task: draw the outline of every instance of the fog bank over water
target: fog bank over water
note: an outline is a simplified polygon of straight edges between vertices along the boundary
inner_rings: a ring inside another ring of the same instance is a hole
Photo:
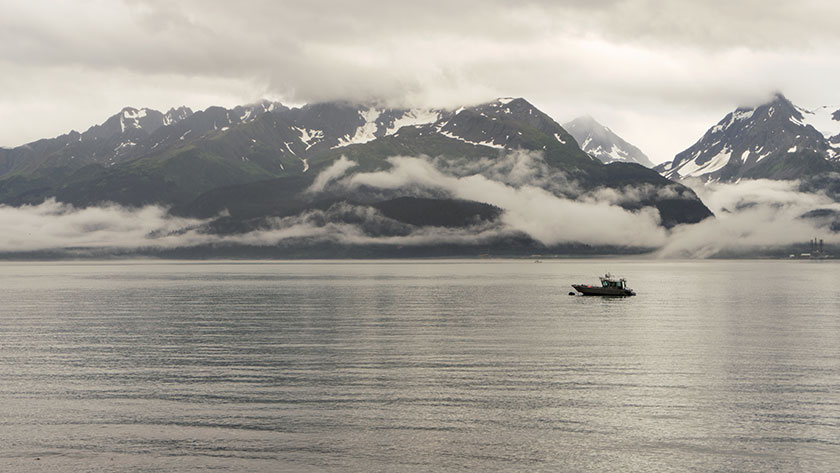
[[[692,188],[716,216],[694,225],[686,225],[675,228],[665,245],[656,254],[666,257],[688,256],[701,258],[712,256],[723,251],[736,252],[783,246],[807,241],[817,236],[831,244],[840,243],[840,234],[832,233],[821,221],[801,218],[803,214],[816,209],[829,209],[840,212],[840,205],[823,194],[799,192],[799,181],[743,180],[736,184],[711,183],[705,185],[698,182],[690,183]]]
[[[309,210],[293,217],[269,218],[258,230],[236,234],[217,235],[206,231],[208,220],[174,217],[163,207],[128,208],[115,205],[80,208],[50,200],[41,204],[16,207],[0,206],[0,252],[11,253],[69,249],[149,251],[210,245],[236,245],[267,246],[297,242],[354,245],[422,246],[427,245],[482,245],[523,234],[546,246],[574,243],[601,246],[650,248],[658,257],[710,257],[723,252],[745,252],[794,244],[818,236],[828,243],[840,243],[840,235],[828,231],[820,221],[800,218],[804,213],[816,209],[840,210],[840,205],[823,195],[800,192],[796,181],[743,181],[737,184],[691,184],[700,198],[717,216],[696,224],[663,229],[657,210],[649,206],[633,212],[620,207],[622,203],[637,202],[653,192],[666,193],[670,190],[646,188],[606,189],[585,192],[561,172],[546,166],[540,153],[514,152],[494,160],[463,162],[438,160],[422,156],[389,158],[390,169],[372,172],[352,172],[358,164],[343,157],[318,175],[306,194],[353,192],[361,188],[417,194],[424,193],[491,204],[503,210],[497,221],[483,222],[464,228],[418,227],[391,220],[372,207],[337,203],[328,209]],[[370,229],[391,228],[385,233]]]

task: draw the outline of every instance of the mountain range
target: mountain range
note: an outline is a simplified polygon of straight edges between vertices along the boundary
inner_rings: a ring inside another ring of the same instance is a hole
[[[741,179],[812,179],[823,174],[840,171],[840,106],[832,107],[824,106],[810,111],[795,105],[781,94],[776,94],[770,101],[755,107],[739,107],[710,128],[698,142],[675,156],[673,161],[660,164],[655,169],[670,179],[697,178],[707,182],[736,182]]]
[[[505,209],[482,200],[459,197],[458,192],[437,183],[449,179],[483,178],[513,188],[536,187],[559,199],[591,201],[604,190],[611,190],[614,204],[632,213],[654,208],[663,227],[699,222],[712,214],[690,189],[634,162],[603,163],[580,148],[576,139],[553,119],[522,98],[503,98],[483,104],[452,109],[393,109],[343,102],[316,103],[295,108],[268,101],[227,109],[218,106],[196,112],[184,107],[163,112],[129,107],[82,133],[74,132],[11,149],[0,149],[0,203],[11,205],[37,204],[51,198],[80,208],[112,203],[133,207],[162,204],[174,215],[208,220],[201,232],[235,235],[272,225],[279,218],[304,218],[318,212],[320,225],[353,223],[367,236],[405,235],[426,228],[477,228],[502,221]],[[397,157],[420,159],[435,175],[425,182],[415,175],[399,186],[369,184],[349,186],[323,185],[323,177],[350,162],[340,171],[347,182],[354,176],[398,172]],[[505,245],[514,241],[527,252],[542,245],[528,234],[507,234]],[[375,223],[359,221],[359,208],[376,214]]]

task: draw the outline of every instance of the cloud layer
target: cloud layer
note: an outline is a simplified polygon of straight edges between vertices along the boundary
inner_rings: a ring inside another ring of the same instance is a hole
[[[840,205],[824,195],[800,192],[798,181],[753,180],[735,184],[695,184],[694,189],[700,198],[718,216],[695,225],[677,227],[666,244],[659,250],[659,255],[667,257],[709,257],[724,251],[737,252],[759,248],[769,248],[804,242],[818,236],[829,243],[840,244],[840,234],[832,233],[818,226],[818,222],[801,218],[803,214],[815,209],[828,209],[840,211]]]
[[[526,175],[535,179],[542,160],[530,152],[509,153],[503,161],[511,162],[511,167],[519,171],[509,176],[517,185],[491,179],[481,174],[458,177],[442,173],[428,159],[409,157],[388,158],[392,166],[388,171],[354,174],[341,183],[351,189],[364,186],[380,189],[396,189],[416,187],[440,190],[455,198],[488,203],[504,209],[501,220],[508,227],[524,233],[545,245],[573,242],[581,242],[596,245],[658,246],[665,242],[665,232],[659,225],[659,214],[653,209],[644,209],[639,212],[630,212],[607,201],[583,198],[576,200],[558,196],[526,180]]]
[[[510,2],[469,0],[458,2],[401,2],[325,0],[310,2],[255,0],[242,4],[219,0],[169,2],[160,0],[88,1],[81,2],[0,0],[0,90],[1,145],[13,145],[97,123],[126,105],[162,108],[184,104],[199,109],[213,104],[231,106],[267,96],[294,103],[335,99],[374,100],[394,105],[459,105],[500,96],[524,96],[561,122],[583,113],[591,114],[648,153],[656,162],[671,159],[735,106],[779,88],[805,107],[840,102],[840,93],[834,83],[840,68],[835,56],[840,40],[835,18],[840,17],[840,4],[826,0],[798,2],[764,1],[653,2],[648,0],[547,1]]]
[[[578,242],[593,245],[637,246],[654,249],[660,257],[707,257],[726,252],[738,252],[789,245],[818,236],[830,243],[840,243],[840,234],[830,233],[816,221],[801,218],[802,214],[817,208],[840,211],[840,205],[824,195],[799,192],[796,181],[743,181],[738,184],[696,184],[695,191],[718,217],[697,224],[679,226],[669,231],[659,226],[659,213],[650,207],[634,212],[623,209],[620,204],[647,198],[651,192],[671,192],[668,188],[599,189],[583,193],[562,174],[545,167],[540,153],[517,152],[470,163],[418,157],[392,157],[389,170],[351,173],[356,163],[343,157],[320,174],[308,193],[330,192],[333,196],[365,190],[395,195],[434,195],[488,203],[504,210],[498,222],[480,223],[468,228],[417,227],[388,219],[372,207],[339,203],[325,210],[312,210],[296,216],[270,219],[261,229],[244,234],[214,235],[202,230],[208,221],[173,217],[163,208],[151,206],[139,209],[111,206],[80,209],[50,200],[38,206],[0,207],[0,253],[74,249],[105,250],[166,249],[204,245],[225,245],[236,244],[265,246],[321,241],[353,245],[373,244],[386,245],[484,244],[501,238],[524,234],[546,245]],[[539,187],[552,177],[562,184],[553,190]]]
[[[69,205],[49,200],[39,205],[27,205],[19,207],[0,205],[0,252],[22,252],[53,249],[74,248],[106,248],[131,249],[149,246],[164,248],[192,245],[201,240],[194,230],[203,222],[199,220],[172,217],[162,207],[125,208],[117,205],[79,209]]]

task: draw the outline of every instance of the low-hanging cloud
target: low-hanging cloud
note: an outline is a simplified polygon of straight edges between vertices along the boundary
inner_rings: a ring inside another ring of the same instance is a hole
[[[19,254],[47,250],[93,250],[95,255],[112,251],[123,253],[144,249],[157,250],[212,245],[237,245],[272,246],[290,242],[328,242],[352,245],[393,245],[480,244],[511,234],[510,230],[492,222],[476,224],[466,228],[416,227],[387,218],[371,207],[338,203],[326,210],[311,210],[295,216],[269,219],[261,228],[246,233],[222,235],[206,232],[207,220],[174,217],[161,207],[128,208],[116,205],[81,208],[51,200],[38,205],[25,205],[20,207],[0,206],[0,253]]]
[[[358,165],[357,163],[348,159],[343,155],[342,156],[317,176],[311,185],[306,191],[308,193],[315,193],[323,191],[326,186],[332,181],[342,176],[350,169]]]
[[[481,245],[524,234],[546,245],[576,242],[597,245],[634,246],[655,249],[655,256],[699,258],[788,245],[819,236],[829,243],[840,243],[840,234],[832,233],[817,220],[801,218],[804,213],[818,208],[840,212],[840,204],[822,194],[801,192],[796,181],[743,181],[737,184],[692,184],[696,192],[718,217],[691,225],[680,225],[668,231],[660,226],[658,211],[650,207],[635,211],[625,210],[621,205],[655,197],[675,197],[675,185],[663,188],[646,186],[617,189],[601,188],[584,192],[563,176],[564,187],[550,191],[541,187],[548,175],[540,152],[517,152],[467,163],[422,157],[390,157],[388,170],[348,173],[357,163],[344,158],[322,172],[307,193],[330,192],[334,196],[372,188],[395,195],[414,195],[418,192],[492,204],[504,210],[499,219],[491,222],[478,222],[466,228],[418,227],[388,218],[372,207],[338,202],[327,209],[307,211],[299,215],[268,219],[259,229],[245,233],[220,235],[207,232],[207,220],[174,217],[161,207],[128,208],[115,205],[80,208],[50,200],[38,205],[0,206],[0,253],[17,253],[44,250],[80,249],[103,250],[167,249],[205,245],[242,245],[269,246],[317,242],[327,242],[346,245],[429,245],[442,244]],[[517,169],[505,175],[503,169]]]
[[[505,210],[500,220],[509,228],[523,233],[547,245],[569,242],[658,248],[657,255],[664,257],[711,257],[726,251],[736,252],[759,248],[770,248],[806,241],[813,235],[823,235],[828,243],[840,242],[840,235],[831,233],[814,221],[801,218],[806,212],[819,208],[840,211],[840,204],[822,194],[801,192],[797,181],[745,180],[737,184],[693,184],[696,193],[718,217],[692,225],[681,225],[668,232],[660,226],[658,212],[649,206],[638,211],[627,211],[620,205],[658,198],[674,198],[679,196],[676,184],[658,188],[650,185],[630,186],[621,189],[601,188],[578,194],[574,191],[552,193],[543,188],[542,160],[540,154],[520,151],[500,158],[501,164],[490,159],[474,161],[466,167],[420,157],[391,157],[391,169],[353,175],[337,182],[351,189],[363,186],[392,190],[417,186],[441,190],[456,198],[490,203]],[[500,178],[507,182],[491,179],[500,166],[519,167],[518,171]],[[457,175],[442,172],[440,168],[458,171]],[[567,182],[571,189],[576,189],[574,182]],[[564,194],[577,195],[573,200]]]
[[[20,207],[0,206],[0,252],[21,252],[62,248],[138,248],[150,246],[165,248],[196,244],[204,238],[195,230],[205,221],[194,219],[172,217],[164,207],[148,206],[141,208],[128,208],[116,205],[84,208],[80,209],[51,199],[39,205],[25,205]]]
[[[454,198],[488,203],[504,209],[500,220],[510,228],[521,232],[546,245],[575,242],[597,245],[641,246],[657,247],[665,243],[666,231],[660,226],[659,214],[655,209],[647,208],[633,212],[605,201],[587,200],[574,200],[559,196],[531,183],[527,176],[539,183],[538,173],[530,173],[523,168],[542,164],[541,153],[520,151],[507,157],[524,162],[514,178],[518,186],[491,179],[480,173],[461,177],[444,174],[428,158],[408,157],[393,157],[388,160],[391,166],[388,170],[355,174],[340,182],[351,190],[363,186],[384,189],[397,189],[418,186],[445,191]]]
[[[244,234],[228,236],[218,239],[218,243],[270,246],[297,239],[304,239],[350,245],[373,245],[408,246],[446,244],[482,244],[513,234],[511,230],[503,226],[491,223],[478,224],[465,228],[415,227],[397,222],[382,215],[371,207],[339,203],[326,210],[312,210],[296,216],[271,219],[265,228]]]
[[[583,192],[577,182],[560,169],[548,165],[545,161],[542,152],[518,149],[520,150],[505,151],[494,157],[468,158],[450,158],[438,157],[431,160],[431,164],[442,173],[458,177],[467,177],[473,175],[481,175],[490,180],[514,187],[519,187],[526,185],[543,188],[555,195],[571,198],[577,197]]]
[[[729,183],[693,184],[694,190],[703,201],[716,215],[716,219],[708,219],[694,225],[684,225],[675,228],[667,242],[657,253],[664,257],[709,257],[725,252],[738,253],[746,250],[778,247],[806,241],[818,235],[829,243],[840,243],[840,235],[819,226],[817,221],[802,218],[803,214],[815,209],[828,209],[840,211],[840,205],[823,194],[800,192],[798,181],[744,180],[736,184]]]

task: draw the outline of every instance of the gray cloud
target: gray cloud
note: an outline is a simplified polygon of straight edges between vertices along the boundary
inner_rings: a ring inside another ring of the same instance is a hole
[[[342,156],[317,176],[311,185],[306,191],[308,193],[313,193],[322,192],[329,183],[342,176],[350,169],[358,165],[358,164],[342,155]]]
[[[754,180],[741,182],[737,184],[707,184],[695,183],[692,187],[703,201],[716,215],[716,219],[708,219],[698,224],[682,226],[675,229],[668,242],[658,251],[661,257],[705,257],[712,256],[724,250],[738,251],[748,249],[777,246],[806,241],[817,235],[831,243],[840,243],[840,234],[827,233],[825,229],[817,228],[814,222],[799,218],[802,214],[817,208],[840,210],[840,204],[821,194],[802,193],[798,189],[799,183],[795,181]]]
[[[117,205],[80,209],[51,199],[39,205],[15,207],[0,205],[0,252],[20,252],[50,249],[73,248],[139,248],[149,246],[164,248],[193,245],[204,239],[195,230],[204,221],[171,217],[164,208],[153,206],[138,208],[125,208]]]
[[[326,210],[312,210],[297,216],[270,219],[263,228],[243,234],[219,235],[204,233],[201,229],[206,221],[173,217],[160,207],[126,208],[118,206],[91,207],[82,209],[50,200],[38,205],[30,205],[18,207],[0,206],[0,225],[5,229],[0,235],[0,253],[23,253],[44,250],[73,251],[98,250],[98,254],[110,251],[129,251],[137,249],[167,249],[205,245],[233,244],[259,246],[272,246],[290,241],[304,239],[308,242],[327,241],[336,243],[357,245],[372,244],[387,245],[464,244],[483,243],[498,237],[511,234],[512,230],[492,223],[457,229],[430,227],[417,228],[388,219],[371,207],[337,204]]]
[[[824,195],[799,192],[798,181],[743,181],[738,184],[694,184],[695,191],[718,217],[693,225],[682,225],[669,232],[658,226],[660,215],[651,207],[635,213],[625,210],[618,204],[638,201],[652,196],[669,197],[674,191],[673,187],[657,189],[650,186],[630,187],[618,190],[601,188],[568,199],[563,192],[553,193],[534,185],[540,183],[541,154],[520,152],[510,154],[501,159],[502,166],[486,161],[486,169],[474,168],[474,174],[458,176],[441,172],[441,161],[424,158],[396,157],[389,159],[393,167],[386,171],[356,174],[339,181],[350,188],[365,186],[387,189],[396,189],[417,186],[445,191],[453,197],[490,203],[503,209],[502,221],[510,230],[522,232],[543,243],[584,242],[595,244],[632,245],[659,248],[657,255],[664,257],[709,257],[724,251],[743,251],[748,249],[777,247],[806,240],[817,234],[824,235],[827,242],[840,243],[840,234],[826,234],[826,229],[815,227],[815,222],[802,219],[801,215],[818,207],[840,211],[840,205]],[[519,172],[507,175],[517,176],[505,182],[487,177],[483,174],[506,165],[520,166]]]
[[[559,169],[547,165],[541,152],[532,152],[524,150],[502,151],[496,156],[477,159],[471,158],[436,158],[431,161],[432,165],[443,173],[459,177],[464,177],[479,174],[490,180],[499,182],[510,186],[517,187],[528,185],[545,189],[555,195],[573,198],[579,196],[582,192],[578,184]]]
[[[816,222],[799,218],[804,213],[817,207],[840,211],[840,205],[822,194],[800,193],[797,182],[777,181],[743,181],[738,184],[696,184],[695,191],[718,216],[694,225],[681,225],[669,231],[659,227],[659,215],[652,207],[636,212],[626,211],[618,205],[673,191],[649,187],[597,190],[576,194],[576,186],[554,192],[535,186],[544,179],[541,153],[518,152],[486,160],[469,170],[464,163],[449,163],[426,157],[392,157],[390,170],[347,174],[355,163],[346,159],[321,173],[319,188],[330,192],[365,187],[406,193],[424,192],[493,204],[504,210],[499,221],[458,229],[412,226],[389,219],[370,207],[339,203],[326,210],[314,210],[295,216],[271,219],[261,229],[243,234],[217,235],[203,233],[204,220],[176,218],[160,207],[128,208],[113,205],[80,209],[50,200],[38,206],[0,207],[0,252],[74,249],[101,250],[163,249],[217,244],[276,245],[292,241],[326,241],[344,244],[418,245],[433,244],[483,244],[502,237],[524,233],[548,245],[569,242],[614,245],[634,245],[655,248],[659,257],[710,257],[721,252],[780,246],[805,241],[817,235],[831,243],[840,243],[840,234],[830,234]],[[501,175],[498,181],[494,172],[511,167],[518,171]]]
[[[325,211],[317,210],[309,211],[297,216],[272,219],[265,229],[221,238],[216,242],[266,246],[276,245],[288,240],[304,238],[308,241],[328,241],[336,243],[355,245],[367,245],[371,244],[399,246],[407,246],[441,244],[482,244],[499,237],[511,234],[513,231],[496,224],[482,224],[467,228],[414,227],[396,222],[383,216],[377,211],[370,207],[337,204]]]
[[[375,100],[391,104],[445,106],[482,101],[500,95],[525,96],[560,121],[589,112],[648,153],[656,161],[666,160],[692,143],[711,124],[739,104],[778,88],[806,107],[840,102],[840,93],[834,83],[840,68],[835,56],[840,40],[835,18],[840,17],[840,4],[826,0],[798,2],[795,7],[780,1],[667,2],[648,0],[552,1],[505,2],[498,0],[447,2],[318,1],[306,2],[255,0],[242,4],[219,0],[79,2],[0,0],[0,91],[1,144],[10,145],[89,126],[127,105],[163,108],[185,104],[197,109],[215,104],[229,106],[267,96],[295,103],[335,99]]]
[[[513,185],[476,174],[460,177],[444,174],[428,159],[409,157],[398,157],[388,158],[392,167],[385,171],[356,174],[342,180],[343,184],[352,189],[362,186],[384,189],[397,189],[417,186],[444,191],[456,198],[489,203],[504,209],[500,221],[513,230],[523,232],[536,240],[548,245],[570,242],[583,242],[593,244],[633,245],[657,247],[665,243],[666,233],[659,225],[659,216],[657,210],[648,208],[638,212],[631,212],[608,202],[592,199],[574,200],[556,195],[547,190],[532,184],[526,176],[538,175],[526,170],[537,168],[542,161],[540,153],[511,153],[509,158],[520,163],[521,168],[514,179],[518,182]]]

